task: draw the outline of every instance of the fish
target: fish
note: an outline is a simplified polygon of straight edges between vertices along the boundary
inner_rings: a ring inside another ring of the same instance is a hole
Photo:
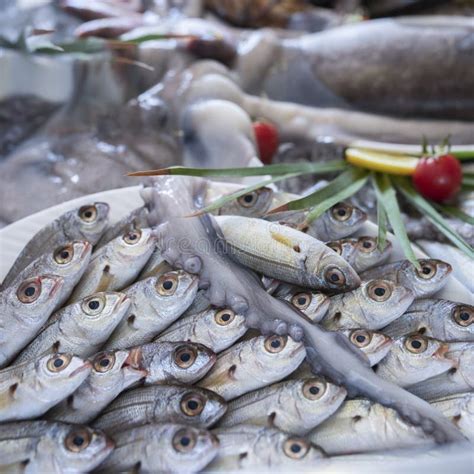
[[[91,257],[92,245],[87,241],[77,241],[69,242],[56,248],[51,252],[45,253],[31,263],[13,280],[12,284],[40,275],[47,274],[57,275],[63,278],[64,282],[62,287],[57,296],[56,308],[60,308],[70,295],[74,287],[80,279],[86,269]]]
[[[59,353],[52,355],[45,355],[37,359],[22,364],[14,365],[0,371],[0,422],[24,420],[41,416],[51,408],[76,390],[87,377],[90,371],[90,364],[82,359],[70,353]]]
[[[182,317],[157,337],[154,341],[187,341],[201,343],[216,353],[222,352],[233,344],[245,334],[247,330],[244,317],[227,308],[210,308],[206,310],[195,314]]]
[[[177,424],[149,424],[113,434],[116,446],[113,452],[100,466],[101,471],[114,473],[118,472],[131,471],[135,469],[145,472],[181,472],[192,473],[201,471],[217,454],[219,447],[218,439],[208,431],[189,426]]]
[[[173,384],[175,383],[192,384],[201,379],[212,367],[216,361],[216,355],[209,349],[201,344],[186,342],[152,342],[135,348],[135,360],[139,366],[145,369],[148,373],[145,379],[145,385],[160,383]]]
[[[236,199],[225,204],[217,210],[216,215],[234,215],[246,217],[259,217],[264,215],[270,208],[273,202],[274,193],[272,189],[267,187],[263,187],[243,195]]]
[[[381,377],[391,381],[401,386],[405,387],[430,378],[447,371],[453,367],[453,360],[449,359],[446,355],[449,349],[448,344],[442,342],[419,334],[413,334],[396,338],[389,353],[376,367],[376,373]]]
[[[321,377],[313,376],[311,378],[288,380],[271,385],[246,394],[230,402],[226,413],[219,423],[219,429],[244,424],[264,426],[270,426],[286,432],[302,436],[334,413],[345,399],[347,392],[343,387],[331,383]]]
[[[232,259],[256,271],[285,282],[314,289],[327,290],[347,291],[358,287],[360,283],[359,277],[347,262],[317,239],[289,227],[255,218],[248,218],[237,216],[217,216],[216,220],[222,232],[226,242],[226,250]]]
[[[118,325],[105,345],[105,349],[122,349],[150,342],[157,335],[176,320],[192,303],[198,288],[198,277],[182,270],[165,273],[158,277],[151,277],[139,281],[122,291],[131,302],[127,315]]]
[[[216,457],[207,468],[206,472],[224,471],[229,472],[243,471],[252,472],[264,472],[268,470],[285,472],[312,471],[327,457],[324,452],[306,439],[286,433],[274,428],[240,424],[232,427],[220,428],[213,430],[220,442],[220,448]]]
[[[367,357],[371,366],[378,364],[390,351],[394,342],[392,338],[381,332],[363,329],[346,329],[338,331],[348,338],[350,342],[364,353]]]
[[[150,257],[138,276],[138,280],[142,280],[154,276],[160,276],[163,274],[174,269],[162,258],[160,250],[156,245]]]
[[[369,280],[377,278],[382,278],[406,287],[412,291],[416,298],[424,298],[432,295],[444,287],[453,268],[449,264],[440,260],[432,259],[418,259],[421,269],[417,270],[411,262],[404,260],[386,264],[362,272],[360,276],[362,280]]]
[[[470,441],[474,441],[474,392],[467,392],[465,393],[453,394],[430,401],[431,405],[438,409],[455,424]]]
[[[435,444],[434,438],[424,433],[422,429],[408,423],[394,410],[372,401],[365,399],[346,400],[341,406],[338,411],[308,434],[308,439],[322,448],[330,456],[336,455],[349,454],[405,448],[421,445],[427,447]]]
[[[330,305],[330,298],[323,293],[299,288],[291,287],[287,290],[286,289],[283,297],[280,287],[277,290],[276,296],[287,301],[296,308],[307,316],[312,321],[316,323],[320,322],[326,314]]]
[[[150,228],[141,230],[137,229],[118,237],[94,253],[86,270],[73,292],[69,301],[71,303],[97,292],[104,291],[119,291],[131,284],[136,278],[152,253],[155,243],[155,238]]]
[[[234,399],[246,393],[260,388],[283,379],[297,368],[306,356],[303,342],[295,342],[291,337],[285,336],[272,335],[267,337],[259,336],[240,342],[218,355],[215,365],[205,377],[199,382],[198,386],[211,390],[219,394],[226,400]]]
[[[384,333],[393,337],[398,337],[412,333],[418,333],[444,341],[467,341],[474,342],[474,307],[470,305],[458,303],[449,300],[428,298],[416,300],[401,317],[394,321],[384,328]]]
[[[29,240],[15,261],[8,273],[3,280],[2,287],[7,287],[25,268],[42,255],[46,253],[51,252],[62,245],[75,240],[87,240],[91,245],[95,245],[105,230],[108,221],[109,205],[101,202],[95,202],[67,212],[60,216],[52,222],[41,229]]]
[[[18,352],[32,340],[37,332],[50,316],[57,304],[57,296],[64,283],[64,279],[60,276],[48,275],[41,275],[21,282],[7,288],[0,293],[0,368],[11,362]]]
[[[203,389],[178,385],[153,385],[145,387],[137,388],[123,393],[108,406],[93,423],[93,427],[100,429],[111,435],[117,432],[121,432],[137,426],[160,423],[175,423],[195,426],[206,428],[216,423],[226,411],[227,405],[223,398],[213,392]]]
[[[98,416],[106,406],[115,399],[120,393],[146,376],[147,372],[134,364],[135,352],[126,350],[99,352],[90,360],[91,370],[89,377],[79,386],[77,390],[47,413],[45,417],[48,419],[70,423],[88,423]]]
[[[101,464],[110,454],[114,448],[114,442],[102,432],[88,427],[48,421],[39,420],[37,421],[25,421],[0,424],[0,466],[17,463],[22,463],[26,472],[71,473],[87,472],[91,471]]]
[[[302,230],[311,236],[321,241],[326,242],[345,238],[358,231],[367,219],[367,214],[360,209],[347,203],[342,202],[335,205],[325,212],[317,219],[308,224],[307,227],[301,227],[304,225],[308,211],[285,211],[268,214],[264,217],[266,220]]]
[[[340,329],[361,328],[375,330],[382,328],[402,315],[408,308],[414,300],[414,295],[411,290],[385,279],[375,279],[362,282],[360,287],[350,292],[335,295],[329,298],[329,308],[321,323],[324,328],[335,331]]]
[[[81,357],[88,357],[99,351],[102,346],[130,308],[130,301],[125,294],[114,292],[102,292],[94,294],[63,308],[54,314],[29,345],[25,347],[16,359],[15,363],[21,363],[46,353],[63,352],[71,352]]]
[[[347,261],[356,272],[359,273],[381,264],[387,260],[392,250],[392,243],[387,240],[383,249],[379,249],[377,238],[366,236],[357,238],[348,238],[326,242],[326,245],[340,255],[343,259]]]
[[[449,344],[449,350],[445,356],[453,360],[454,366],[448,371],[419,383],[409,386],[408,390],[417,396],[426,400],[431,400],[442,397],[470,391],[474,391],[474,344],[469,342],[453,342]]]

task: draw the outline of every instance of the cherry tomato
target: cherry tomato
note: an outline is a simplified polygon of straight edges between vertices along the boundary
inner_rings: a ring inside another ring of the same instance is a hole
[[[452,197],[460,190],[462,179],[462,169],[459,161],[451,153],[438,156],[423,157],[419,160],[412,178],[414,186],[423,196],[437,202],[442,202]]]
[[[253,127],[260,158],[264,164],[270,164],[278,148],[279,142],[279,137],[277,128],[269,122],[257,121],[253,123]]]

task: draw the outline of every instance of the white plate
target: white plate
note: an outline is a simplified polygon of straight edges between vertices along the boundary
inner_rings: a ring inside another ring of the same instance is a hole
[[[0,230],[0,280],[2,280],[27,242],[36,232],[63,213],[67,211],[95,201],[104,201],[110,205],[110,222],[114,223],[134,209],[144,204],[139,194],[140,186],[135,186],[102,192],[78,198],[44,210],[20,220]],[[474,295],[451,275],[447,284],[437,296],[455,301],[472,304]],[[391,261],[403,259],[403,251],[391,235],[393,250],[391,257]],[[373,223],[368,222],[357,234],[377,236],[377,228]],[[422,258],[427,256],[421,250],[416,249],[417,257]]]

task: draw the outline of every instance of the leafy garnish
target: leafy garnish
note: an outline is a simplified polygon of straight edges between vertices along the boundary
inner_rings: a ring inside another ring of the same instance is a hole
[[[378,249],[382,251],[385,249],[387,240],[387,229],[388,221],[387,214],[381,200],[376,192],[377,202],[377,218],[378,234],[377,241],[378,245]],[[375,177],[375,173],[372,173],[371,178],[372,184],[375,188],[376,184],[374,183]]]

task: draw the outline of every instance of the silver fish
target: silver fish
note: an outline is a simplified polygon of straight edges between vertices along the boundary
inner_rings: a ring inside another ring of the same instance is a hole
[[[348,262],[358,274],[368,269],[381,264],[387,260],[392,250],[392,245],[388,240],[383,250],[378,247],[377,238],[366,236],[356,238],[348,238],[327,242],[326,245],[332,249]]]
[[[219,215],[235,215],[247,217],[259,217],[264,215],[271,207],[274,193],[272,189],[267,187],[263,187],[243,195],[232,201],[223,205],[216,213]]]
[[[165,273],[174,269],[165,261],[161,255],[161,251],[156,245],[150,257],[140,273],[138,279],[141,280],[154,276],[160,276]]]
[[[417,270],[408,260],[404,260],[386,264],[367,270],[360,275],[363,280],[369,280],[377,278],[384,278],[412,290],[416,298],[424,298],[433,294],[440,290],[446,283],[452,269],[450,265],[440,260],[430,259],[418,259],[421,269]]]
[[[430,400],[446,396],[470,391],[474,391],[474,343],[464,342],[454,342],[449,344],[449,351],[445,355],[453,360],[455,366],[448,371],[407,388],[409,391],[423,399]]]
[[[227,406],[226,402],[218,395],[210,391],[198,388],[192,388],[176,385],[153,385],[128,391],[122,394],[108,406],[94,423],[93,426],[111,434],[124,431],[134,427],[146,424],[165,423],[176,423],[204,427],[212,426],[225,413]]]
[[[49,419],[72,423],[87,423],[94,419],[107,405],[123,391],[146,376],[147,372],[134,364],[135,352],[120,350],[99,353],[91,360],[92,370],[89,376],[83,383],[72,395],[48,412],[46,416]]]
[[[108,220],[109,207],[107,203],[96,202],[96,203],[88,205],[66,212],[35,234],[26,245],[18,257],[2,283],[3,288],[9,286],[12,282],[20,273],[24,269],[35,260],[45,253],[52,252],[60,246],[75,240],[86,240],[93,245],[97,242],[104,231]]]
[[[313,430],[308,436],[311,441],[320,446],[330,455],[348,454],[411,447],[417,445],[435,445],[434,439],[424,433],[420,427],[416,427],[404,421],[400,415],[393,409],[383,406],[378,403],[363,399],[346,400],[336,413]]]
[[[289,227],[259,219],[236,216],[218,216],[216,219],[226,241],[227,250],[234,260],[252,269],[274,278],[297,285],[318,289],[345,291],[358,287],[360,283],[360,279],[348,263],[321,242],[310,236]]]
[[[317,219],[311,222],[303,231],[319,240],[324,242],[341,239],[353,234],[363,225],[367,218],[367,214],[358,208],[347,203],[339,203],[332,207]],[[274,222],[278,222],[283,225],[300,229],[305,221],[307,215],[307,211],[285,211],[266,215],[264,219]]]
[[[445,341],[469,341],[474,342],[474,307],[470,305],[458,303],[441,299],[419,299],[414,302],[402,316],[384,328],[384,333],[393,337],[397,337],[415,332],[439,339]]]
[[[303,435],[322,422],[336,411],[345,398],[347,393],[344,388],[331,383],[322,378],[313,377],[312,378],[284,381],[249,393],[229,403],[228,409],[224,417],[219,423],[219,428],[234,426],[240,424],[249,424],[263,426],[272,426],[286,432]]]
[[[14,363],[21,363],[44,353],[65,352],[70,352],[81,357],[91,356],[99,350],[130,308],[130,300],[122,293],[109,292],[107,293],[97,293],[64,308],[54,314],[40,331],[35,338],[19,355]]]
[[[147,370],[148,374],[145,380],[145,384],[164,383],[180,383],[191,384],[202,378],[211,368],[216,361],[216,355],[209,349],[201,344],[184,342],[152,342],[135,348],[135,359],[140,366]]]
[[[56,474],[64,473],[77,474],[90,471],[102,463],[113,450],[114,444],[103,432],[86,427],[55,422],[44,421],[40,420],[0,424],[0,465],[5,465],[22,462],[26,465],[26,471],[32,473],[41,473]]]
[[[137,282],[123,291],[131,303],[127,317],[122,320],[113,333],[105,346],[106,349],[121,349],[150,342],[158,334],[177,319],[193,301],[198,287],[198,277],[184,271],[180,270],[166,273],[159,277],[151,277]],[[178,340],[186,339],[184,337]]]
[[[199,382],[199,386],[209,389],[219,394],[226,400],[230,400],[240,396],[250,391],[258,389],[282,379],[294,371],[303,360],[306,354],[303,343],[294,341],[291,337],[273,335],[268,337],[260,336],[244,341],[231,347],[219,355],[216,363],[207,376]]]
[[[119,291],[132,283],[136,278],[145,264],[152,252],[156,241],[151,229],[137,229],[113,240],[93,254],[90,262],[86,270],[71,296],[70,302],[74,302],[84,297],[100,291]]]
[[[361,329],[347,329],[339,331],[348,338],[353,345],[361,350],[367,357],[371,366],[373,366],[380,362],[389,352],[393,344],[393,339],[385,334],[376,331]]]
[[[220,449],[214,461],[207,467],[206,472],[224,471],[229,472],[243,471],[250,472],[264,472],[268,470],[285,472],[312,471],[325,457],[324,451],[307,440],[278,430],[274,428],[240,424],[235,426],[214,430],[220,442]]]
[[[376,373],[381,377],[404,387],[417,383],[447,371],[453,367],[453,361],[445,356],[449,349],[448,344],[415,333],[414,335],[404,336],[395,340],[390,352],[376,367]]]
[[[12,283],[14,285],[19,282],[39,275],[49,274],[61,276],[64,280],[63,286],[57,296],[57,302],[56,307],[60,307],[65,302],[86,269],[91,257],[92,245],[88,242],[83,240],[70,242],[56,248],[52,252],[48,252],[42,255],[27,266]]]
[[[112,473],[130,471],[137,469],[142,472],[181,472],[192,473],[200,471],[216,456],[219,446],[217,438],[208,431],[184,425],[174,424],[150,424],[116,433],[114,439],[116,446],[114,451],[100,467],[103,471]]]
[[[474,441],[474,392],[468,392],[451,395],[433,400],[429,403],[438,409],[447,417],[453,421],[470,441]]]
[[[90,364],[71,354],[62,353],[51,355],[46,355],[24,364],[15,365],[0,371],[0,422],[19,420],[38,417],[75,391],[90,373]]]
[[[331,297],[328,311],[321,323],[325,328],[332,330],[355,328],[362,328],[374,330],[382,328],[402,315],[413,301],[414,297],[413,293],[405,287],[387,280],[377,279],[363,282],[360,287],[350,292],[339,294]]]
[[[27,344],[31,341],[41,327],[45,323],[57,304],[57,296],[63,285],[64,281],[62,277],[51,275],[44,275],[26,280],[16,285],[11,286],[0,293],[0,367],[4,367]]]
[[[200,343],[211,349],[213,352],[218,353],[229,347],[247,332],[244,316],[237,314],[230,309],[221,309],[211,308],[202,312],[192,315],[182,317],[161,334],[155,341],[188,341]]]
[[[326,314],[330,305],[330,300],[328,296],[320,292],[304,290],[292,287],[289,291],[285,291],[285,295],[281,296],[280,287],[277,291],[277,295],[276,296],[287,301],[307,316],[312,321],[316,323],[320,322]]]

